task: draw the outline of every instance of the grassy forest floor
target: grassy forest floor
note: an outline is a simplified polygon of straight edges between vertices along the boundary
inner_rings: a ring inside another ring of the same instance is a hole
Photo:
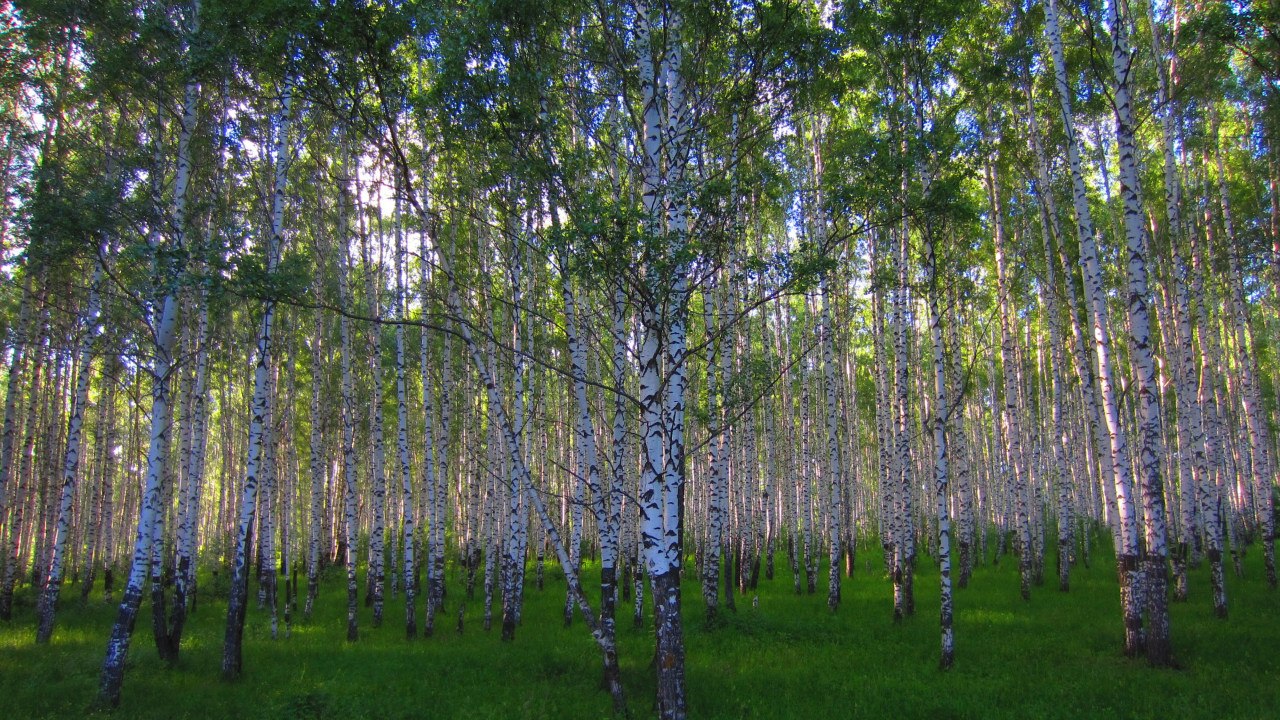
[[[1095,549],[1092,566],[1074,568],[1071,593],[1058,593],[1050,559],[1046,585],[1034,589],[1030,603],[1019,600],[1016,561],[978,567],[968,588],[955,593],[956,661],[952,671],[938,670],[938,575],[926,557],[917,575],[917,615],[898,625],[891,622],[891,589],[872,551],[862,550],[855,576],[844,581],[842,607],[828,613],[822,581],[816,595],[796,595],[782,554],[775,580],[760,582],[758,608],[747,594],[716,628],[707,628],[699,586],[687,581],[684,589],[690,717],[700,718],[1253,718],[1280,719],[1280,593],[1266,588],[1259,550],[1246,556],[1244,579],[1227,572],[1231,619],[1218,621],[1212,615],[1206,565],[1192,572],[1190,602],[1172,604],[1173,642],[1181,670],[1155,670],[1122,656],[1118,592],[1110,557]],[[345,643],[345,581],[336,574],[323,585],[313,620],[294,623],[291,637],[270,641],[268,619],[251,598],[243,680],[229,684],[218,679],[225,606],[206,577],[198,610],[189,624],[178,666],[169,670],[159,661],[150,635],[150,609],[144,604],[132,645],[121,708],[113,715],[126,718],[599,718],[611,717],[611,700],[600,687],[599,656],[580,618],[563,628],[564,577],[549,565],[545,590],[527,589],[524,618],[514,643],[501,643],[498,630],[482,631],[480,601],[467,602],[465,633],[455,632],[461,583],[453,576],[447,612],[432,639],[405,640],[402,597],[388,600],[383,627],[371,628],[370,611],[362,606],[359,643]],[[102,603],[100,590],[82,607],[77,589],[67,589],[53,642],[44,648],[34,644],[34,609],[29,588],[21,595],[13,623],[0,627],[0,718],[81,717],[92,702],[115,606]],[[621,665],[632,717],[652,715],[652,628],[632,629],[630,602],[618,608]]]

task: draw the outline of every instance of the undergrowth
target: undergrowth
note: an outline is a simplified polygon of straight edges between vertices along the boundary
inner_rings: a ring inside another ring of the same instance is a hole
[[[822,581],[816,595],[795,595],[785,557],[778,556],[778,576],[737,597],[737,610],[707,624],[699,585],[688,580],[683,588],[690,716],[700,718],[1195,718],[1271,720],[1280,716],[1280,594],[1265,587],[1259,551],[1246,557],[1244,579],[1229,574],[1230,620],[1213,618],[1206,566],[1192,571],[1190,602],[1172,604],[1173,643],[1180,669],[1158,670],[1122,655],[1119,603],[1113,564],[1097,549],[1091,568],[1074,567],[1070,594],[1057,591],[1055,578],[1034,589],[1030,603],[1019,599],[1016,562],[979,566],[968,588],[955,591],[956,667],[938,670],[938,576],[925,557],[917,574],[917,615],[897,624],[891,619],[891,588],[870,549],[863,551],[853,578],[844,579],[842,605],[829,613]],[[599,654],[579,617],[570,628],[563,627],[563,575],[549,572],[544,590],[527,587],[523,622],[513,643],[500,642],[498,629],[483,631],[480,599],[464,599],[460,578],[451,575],[446,607],[431,638],[405,639],[403,596],[387,598],[383,627],[374,628],[362,597],[359,642],[345,643],[345,586],[338,576],[324,582],[312,620],[295,619],[288,638],[270,639],[268,617],[251,595],[242,680],[230,684],[218,680],[225,607],[215,579],[207,577],[176,667],[166,668],[156,655],[145,603],[132,643],[121,708],[113,714],[122,718],[262,718],[307,720],[369,718],[611,718],[611,700],[602,688]],[[54,639],[47,647],[34,644],[34,614],[28,587],[11,623],[0,627],[0,717],[53,718],[84,716],[92,704],[115,605],[103,603],[99,589],[84,606],[75,590],[64,593]],[[632,717],[653,715],[652,628],[633,628],[631,601],[618,606],[620,661]],[[460,602],[464,631],[456,632]]]

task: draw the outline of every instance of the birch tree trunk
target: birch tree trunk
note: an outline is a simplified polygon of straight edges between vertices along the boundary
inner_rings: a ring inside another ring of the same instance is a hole
[[[1159,390],[1150,329],[1143,206],[1139,197],[1139,183],[1130,92],[1133,52],[1128,39],[1128,19],[1121,15],[1117,0],[1111,0],[1108,5],[1111,24],[1113,72],[1116,84],[1114,98],[1121,195],[1124,206],[1124,223],[1128,254],[1128,317],[1130,329],[1130,351],[1136,377],[1139,406],[1139,430],[1142,440],[1139,465],[1142,471],[1141,491],[1145,524],[1145,553],[1142,559],[1145,584],[1143,591],[1147,612],[1146,650],[1149,663],[1158,666],[1173,665],[1167,598],[1167,560],[1166,517],[1161,460],[1162,450]]]
[[[20,475],[15,472],[18,463],[15,448],[18,439],[20,403],[23,392],[22,385],[30,355],[34,332],[33,307],[37,301],[33,293],[34,271],[28,266],[25,270],[18,315],[13,331],[14,339],[7,379],[3,426],[0,436],[0,502],[5,512],[1,517],[13,528],[3,547],[4,556],[0,560],[3,565],[3,575],[0,579],[0,620],[9,621],[12,616],[13,586],[16,579],[16,536],[22,498],[18,492]]]
[[[950,412],[946,387],[947,368],[942,328],[942,314],[939,302],[938,265],[935,245],[931,229],[925,229],[924,242],[926,283],[929,289],[930,330],[934,384],[934,408],[931,420],[934,445],[934,474],[939,547],[940,583],[940,614],[941,636],[940,668],[949,669],[954,663],[953,609],[951,579],[951,525],[948,507],[949,458],[946,426]]]
[[[324,429],[321,413],[321,397],[323,392],[324,376],[322,365],[322,344],[324,340],[324,311],[318,307],[314,313],[313,336],[310,341],[312,382],[310,399],[309,460],[311,478],[307,570],[307,594],[304,606],[304,618],[310,620],[319,588],[321,538],[323,533],[324,501],[326,493]],[[318,299],[322,288],[321,263],[317,263],[317,276],[314,291]]]
[[[92,372],[93,353],[101,307],[100,290],[103,277],[102,261],[97,259],[85,310],[80,319],[81,336],[74,397],[69,419],[58,504],[58,512],[52,550],[52,557],[45,576],[38,611],[37,643],[48,643],[52,634],[57,603],[63,579],[63,571],[71,525],[72,504],[79,467],[79,459],[83,449],[82,435],[84,415]],[[99,252],[105,256],[105,245]]]
[[[1133,498],[1133,482],[1129,467],[1126,435],[1120,421],[1112,376],[1111,341],[1101,267],[1098,261],[1093,220],[1089,209],[1076,130],[1071,108],[1071,91],[1063,58],[1061,32],[1058,25],[1056,0],[1045,0],[1046,28],[1049,35],[1057,91],[1067,143],[1067,150],[1072,180],[1073,204],[1078,234],[1080,261],[1092,319],[1100,398],[1109,437],[1109,446],[1116,500],[1117,522],[1117,565],[1121,588],[1121,602],[1125,633],[1124,647],[1127,655],[1135,656],[1143,652],[1144,646],[1139,591],[1138,545],[1137,522]]]
[[[405,297],[407,253],[402,232],[401,219],[400,192],[396,192],[394,237],[395,245],[394,271],[395,275],[394,308],[398,321],[395,327],[397,416],[397,455],[401,480],[402,504],[402,543],[403,561],[402,576],[404,588],[406,612],[406,637],[411,639],[417,636],[416,603],[416,558],[415,554],[416,524],[408,430],[408,400],[406,382],[406,354],[405,323],[407,316]]]
[[[682,508],[684,476],[684,394],[687,382],[685,335],[687,318],[687,263],[676,260],[683,252],[687,229],[684,171],[688,161],[689,107],[685,105],[682,74],[681,19],[678,11],[663,3],[656,13],[646,0],[638,0],[636,36],[642,103],[642,195],[647,235],[670,238],[659,268],[646,268],[649,296],[640,310],[644,336],[639,355],[643,453],[640,490],[641,536],[654,593],[658,711],[663,720],[678,720],[685,717],[684,652],[680,607]],[[664,20],[661,33],[655,21]]]
[[[894,551],[893,559],[894,597],[894,619],[899,620],[914,615],[915,524],[910,449],[909,375],[908,350],[910,323],[908,318],[909,298],[907,262],[909,240],[908,229],[905,218],[897,236],[896,244],[892,247],[894,275],[896,284],[892,301],[893,309],[894,353],[893,374],[893,436],[894,440],[893,473],[894,495],[893,499]],[[904,175],[904,199],[906,191]]]
[[[1249,310],[1244,299],[1243,275],[1240,268],[1237,238],[1228,190],[1221,146],[1221,134],[1215,131],[1218,141],[1215,147],[1218,187],[1223,219],[1228,242],[1226,250],[1235,342],[1240,355],[1239,364],[1242,408],[1245,416],[1252,467],[1245,469],[1251,473],[1252,491],[1256,498],[1255,512],[1262,536],[1265,570],[1269,585],[1274,589],[1277,584],[1275,553],[1273,498],[1274,477],[1269,455],[1268,429],[1262,418],[1261,401],[1256,374],[1256,355],[1252,342]],[[1214,124],[1217,130],[1217,116],[1215,111]]]
[[[1018,363],[1013,326],[1015,312],[1013,305],[1010,272],[1008,264],[1000,193],[992,167],[988,162],[985,169],[992,218],[1000,313],[1000,331],[1001,341],[1000,356],[1003,385],[1003,418],[1008,461],[1007,472],[1011,480],[1008,487],[1014,498],[1016,524],[1019,541],[1020,592],[1024,600],[1030,600],[1030,590],[1033,580],[1033,557],[1028,479],[1022,456],[1022,421],[1019,403]]]
[[[1061,319],[1057,303],[1046,297],[1043,304],[1048,318],[1051,351],[1052,379],[1052,418],[1051,455],[1058,496],[1057,508],[1058,524],[1058,570],[1060,591],[1069,592],[1072,538],[1071,477],[1064,469],[1068,453],[1068,445],[1063,417],[1063,381],[1061,369],[1063,362],[1063,349]],[[1053,201],[1046,157],[1041,142],[1028,73],[1024,78],[1030,134],[1036,162],[1036,174],[1035,195],[1040,199],[1042,240],[1044,251],[1046,275],[1040,291],[1056,300],[1057,294],[1055,243],[1058,233],[1056,205]],[[1065,283],[1073,283],[1069,276]]]
[[[262,317],[258,335],[245,481],[239,507],[235,547],[231,571],[231,586],[228,603],[227,624],[222,657],[222,676],[229,681],[238,678],[242,671],[243,633],[248,596],[248,582],[253,540],[252,534],[258,500],[258,485],[261,478],[272,471],[268,466],[270,431],[270,397],[272,366],[272,336],[275,300],[270,297],[264,301]],[[289,133],[292,116],[294,79],[286,75],[281,96],[281,112],[276,129],[273,170],[274,174],[270,221],[270,234],[266,244],[266,268],[268,273],[274,272],[279,263],[284,241],[283,231],[285,195],[290,159]]]
[[[176,341],[179,307],[176,284],[184,269],[174,266],[172,278],[163,272],[157,273],[171,285],[160,301],[154,319],[151,428],[145,480],[130,572],[113,629],[109,638],[100,679],[97,700],[99,706],[113,708],[119,705],[127,653],[142,597],[143,583],[150,573],[158,523],[164,509],[161,505],[161,489],[172,414],[170,388],[174,346]],[[171,251],[185,251],[185,234],[187,230],[187,191],[191,175],[190,142],[195,129],[199,85],[190,79],[185,86],[183,108],[180,118],[177,167],[173,190],[172,223],[175,233],[170,242]],[[200,4],[197,0],[191,6],[192,34],[197,33]],[[157,228],[152,231],[151,242],[153,249],[159,250],[160,236]],[[172,648],[169,659],[176,660],[176,648]]]
[[[836,610],[840,602],[840,565],[842,530],[839,522],[843,515],[841,480],[843,473],[842,452],[838,429],[835,364],[833,330],[828,296],[830,292],[829,279],[824,276],[820,281],[821,307],[821,334],[824,390],[826,409],[827,451],[827,470],[830,489],[830,522],[827,530],[829,547],[828,598],[828,610]]]
[[[369,247],[369,239],[362,221],[358,223],[362,261],[369,316],[376,319],[370,324],[367,338],[371,379],[371,395],[368,412],[371,447],[371,466],[372,514],[369,542],[366,605],[372,608],[371,626],[376,628],[381,626],[384,601],[386,542],[386,468],[382,401],[383,397],[382,330],[381,315],[380,284],[378,278],[381,268],[380,257],[376,263]],[[361,196],[359,176],[357,172],[357,196]],[[357,218],[363,218],[363,213],[356,212]]]
[[[356,565],[357,521],[356,487],[357,483],[357,462],[355,444],[356,407],[353,371],[353,357],[351,320],[347,314],[341,314],[339,326],[340,336],[342,455],[343,499],[343,517],[342,558],[347,578],[347,642],[358,641],[358,590]],[[349,276],[350,232],[349,214],[354,211],[350,194],[347,159],[349,154],[348,140],[343,127],[340,154],[340,161],[336,171],[338,177],[337,270],[339,285],[339,300],[343,307],[351,307],[353,302]]]
[[[702,585],[708,626],[715,624],[719,610],[719,586],[721,562],[721,550],[724,543],[728,496],[729,468],[726,437],[727,433],[723,390],[725,379],[721,371],[725,353],[725,333],[721,309],[722,295],[717,286],[718,273],[714,273],[705,290],[705,324],[710,346],[710,353],[707,364],[707,387],[710,443],[709,473],[708,482],[707,535],[704,552]]]
[[[447,436],[439,438],[435,422],[436,407],[440,404],[442,416],[447,416],[446,403],[437,403],[436,389],[429,371],[432,366],[430,355],[430,334],[425,326],[421,330],[419,352],[421,379],[423,391],[423,479],[428,505],[427,552],[427,592],[424,634],[429,637],[434,633],[435,615],[440,604],[443,585],[443,529],[445,484],[443,460]],[[429,240],[433,224],[429,218],[424,217],[420,245],[421,260],[419,267],[420,299],[424,312],[429,305]],[[426,209],[429,197],[424,187],[422,204]],[[447,352],[444,366],[448,368]]]

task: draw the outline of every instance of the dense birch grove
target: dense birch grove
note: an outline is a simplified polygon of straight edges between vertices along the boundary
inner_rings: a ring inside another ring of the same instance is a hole
[[[1022,599],[1070,590],[1072,567],[1114,557],[1121,616],[1113,618],[1117,651],[1172,667],[1179,653],[1168,605],[1204,593],[1225,621],[1244,552],[1262,553],[1274,589],[1280,272],[1280,14],[1267,2],[876,2],[446,2],[0,1],[0,243],[3,416],[0,450],[0,617],[56,644],[58,607],[74,601],[119,604],[102,668],[99,703],[119,705],[145,604],[159,656],[176,664],[187,614],[226,601],[223,677],[255,672],[242,647],[246,616],[261,613],[278,643],[310,618],[323,577],[346,578],[347,640],[389,622],[420,643],[447,627],[518,642],[526,593],[564,592],[564,624],[592,635],[615,707],[628,707],[618,667],[619,622],[652,628],[659,716],[685,717],[684,608],[711,623],[777,582],[840,613],[842,581],[882,583],[886,624],[918,614],[940,618],[939,665],[950,668],[966,634],[952,607],[980,563],[1016,563]],[[912,577],[927,562],[941,571],[941,608],[917,605]],[[1208,563],[1212,586],[1196,587],[1187,570]],[[35,613],[13,603],[29,589]]]

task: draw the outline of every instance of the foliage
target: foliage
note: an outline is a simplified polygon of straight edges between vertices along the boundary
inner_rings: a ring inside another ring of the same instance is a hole
[[[1076,567],[1071,594],[1044,592],[1027,604],[1017,597],[1016,563],[984,564],[957,598],[958,664],[947,674],[936,670],[936,628],[927,613],[899,625],[887,622],[886,593],[874,547],[861,547],[857,573],[845,583],[842,610],[834,615],[815,597],[793,595],[784,573],[760,586],[758,608],[747,599],[715,629],[705,628],[700,609],[686,610],[691,712],[705,718],[805,718],[853,715],[913,718],[1248,718],[1280,703],[1272,678],[1280,669],[1272,648],[1280,639],[1256,552],[1247,558],[1245,579],[1234,584],[1233,617],[1227,622],[1212,619],[1207,592],[1174,607],[1173,624],[1182,670],[1169,673],[1129,662],[1119,652],[1114,567],[1099,544],[1091,568]],[[478,601],[465,601],[456,569],[451,571],[450,620],[430,639],[405,642],[401,628],[363,629],[359,644],[344,644],[341,634],[345,609],[341,580],[326,581],[312,622],[294,624],[291,637],[271,641],[264,612],[251,610],[245,652],[255,671],[235,684],[210,682],[218,663],[224,593],[206,576],[179,667],[166,669],[148,646],[137,651],[121,711],[138,718],[196,718],[213,714],[247,718],[390,718],[608,717],[608,697],[597,689],[599,666],[581,627],[562,628],[563,578],[549,572],[546,590],[527,589],[526,620],[514,644],[480,630]],[[95,598],[87,605],[67,604],[60,633],[47,648],[31,644],[28,605],[0,633],[0,712],[43,718],[81,716],[92,692],[111,609]],[[637,717],[648,717],[650,625],[641,630],[620,629],[623,673]],[[937,573],[922,561],[919,586],[921,604],[936,602]],[[454,632],[457,603],[464,603],[464,634]],[[1207,567],[1191,576],[1196,588],[1208,585]],[[684,592],[694,598],[699,590],[689,581]],[[630,603],[622,602],[619,615],[629,616]]]

